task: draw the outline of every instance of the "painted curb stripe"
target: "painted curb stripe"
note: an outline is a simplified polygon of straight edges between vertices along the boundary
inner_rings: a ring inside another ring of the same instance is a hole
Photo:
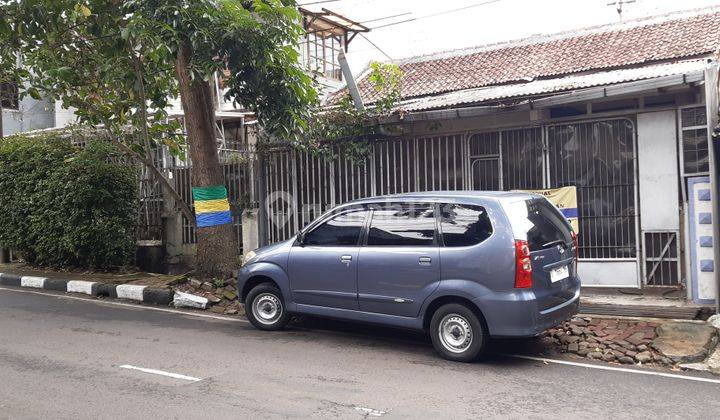
[[[0,273],[0,284],[8,286],[20,287],[21,285],[21,277],[16,275]]]
[[[227,199],[227,188],[223,185],[214,185],[216,186],[198,187],[193,187],[192,189],[193,197],[194,201],[203,201],[212,200]]]
[[[93,295],[93,287],[96,283],[95,282],[81,281],[76,281],[75,280],[67,282],[67,292],[80,293],[88,295]]]
[[[46,278],[33,276],[21,276],[21,287],[39,288],[43,289]]]
[[[44,289],[49,290],[65,292],[67,291],[67,285],[68,281],[59,279],[54,279],[46,278],[44,284]]]
[[[230,211],[229,203],[227,199],[217,199],[219,200],[196,201],[195,206],[196,214],[201,214],[205,213]]]
[[[100,296],[106,296],[112,298],[117,298],[116,285],[112,284],[109,284],[101,283],[96,285],[97,287],[97,295]]]
[[[188,293],[175,291],[173,298],[173,305],[176,307],[186,307],[193,308],[206,309],[209,302],[209,300],[205,297]]]
[[[117,298],[133,300],[138,301],[143,301],[143,290],[148,286],[132,285],[125,284],[121,285],[116,285],[116,292]]]
[[[197,214],[196,217],[197,227],[208,227],[215,226],[232,223],[232,217],[230,211],[223,212],[218,212]]]
[[[142,292],[142,301],[144,302],[157,304],[162,305],[167,305],[171,303],[173,299],[173,291],[168,289],[150,288],[145,288]]]

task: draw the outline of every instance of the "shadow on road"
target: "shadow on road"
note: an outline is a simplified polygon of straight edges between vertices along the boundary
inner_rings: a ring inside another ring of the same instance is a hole
[[[408,350],[422,348],[432,353],[432,343],[429,336],[425,333],[409,330],[399,329],[381,326],[303,316],[294,320],[289,327],[289,331],[298,330],[311,333],[315,332],[324,334],[329,340],[331,336],[348,336],[362,340],[367,340],[368,345],[379,346],[384,346],[401,349],[406,345]],[[486,351],[488,355],[481,360],[493,363],[505,358],[496,356],[519,354],[545,357],[557,355],[555,348],[551,341],[538,337],[516,339],[492,339],[488,344]]]

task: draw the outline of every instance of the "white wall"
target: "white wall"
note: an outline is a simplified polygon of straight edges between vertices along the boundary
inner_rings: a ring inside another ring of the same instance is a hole
[[[77,122],[77,118],[75,114],[75,109],[73,108],[67,109],[62,107],[62,104],[59,102],[55,102],[55,127],[63,127]]]
[[[677,132],[676,111],[667,111],[638,114],[637,119],[638,141],[638,158],[640,213],[641,226],[642,230],[678,230],[680,222],[678,178]]]
[[[3,135],[11,135],[16,133],[40,129],[50,128],[54,126],[54,105],[51,101],[43,100],[39,101],[27,96],[19,102],[19,110],[3,109],[2,113],[3,123]]]

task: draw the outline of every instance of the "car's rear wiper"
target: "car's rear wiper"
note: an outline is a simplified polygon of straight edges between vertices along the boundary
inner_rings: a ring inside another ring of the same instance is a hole
[[[565,245],[566,244],[564,240],[563,239],[559,239],[557,240],[551,241],[542,245],[542,246],[540,247],[544,249],[557,244],[561,244]]]

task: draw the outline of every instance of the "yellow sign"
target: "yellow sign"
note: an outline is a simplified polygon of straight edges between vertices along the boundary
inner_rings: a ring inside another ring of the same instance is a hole
[[[579,232],[577,200],[577,193],[575,185],[553,189],[533,190],[525,190],[529,192],[542,195],[558,208],[570,223],[575,233]]]

